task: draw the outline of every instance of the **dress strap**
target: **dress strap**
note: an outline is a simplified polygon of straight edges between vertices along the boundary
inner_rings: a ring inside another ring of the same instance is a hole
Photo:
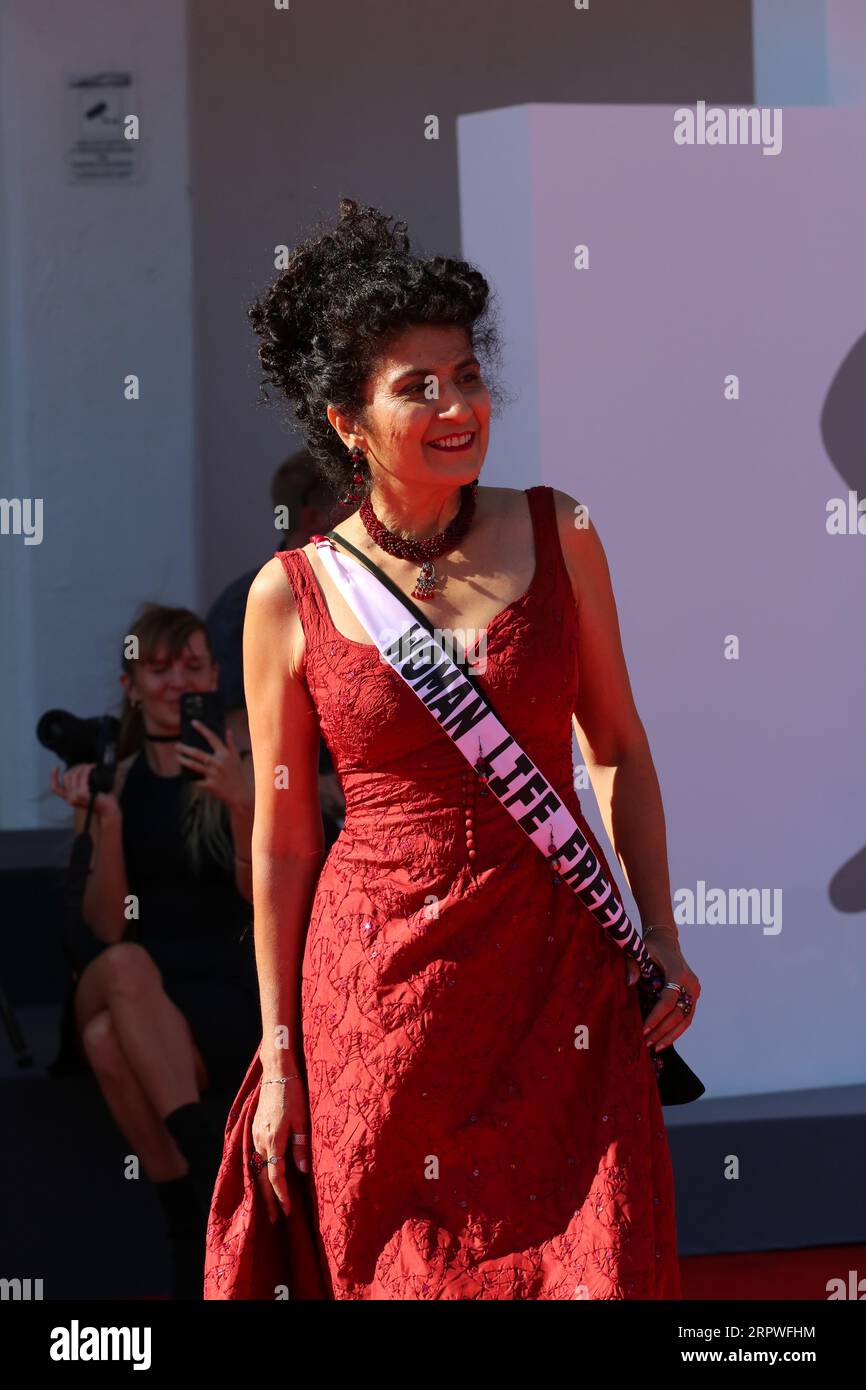
[[[550,485],[538,484],[526,489],[533,523],[536,563],[539,572],[535,582],[542,583],[546,591],[551,592],[556,585],[564,583],[571,592],[571,580],[566,566],[559,535],[554,490]]]
[[[273,554],[279,558],[294,594],[299,617],[307,644],[314,636],[319,640],[330,631],[318,583],[307,555],[300,548],[286,551],[277,551]]]

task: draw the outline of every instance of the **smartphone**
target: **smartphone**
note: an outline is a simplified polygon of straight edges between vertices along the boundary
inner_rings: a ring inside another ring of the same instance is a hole
[[[207,752],[213,752],[212,747],[203,734],[194,728],[191,721],[195,719],[206,726],[224,742],[226,737],[225,728],[225,707],[220,691],[206,691],[204,692],[185,692],[180,698],[181,718],[181,730],[180,741]],[[184,765],[181,769],[181,776],[187,780],[202,780],[202,775]]]

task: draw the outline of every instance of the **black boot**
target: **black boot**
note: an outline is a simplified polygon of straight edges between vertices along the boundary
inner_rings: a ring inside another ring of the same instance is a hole
[[[171,1298],[175,1300],[203,1300],[205,1240],[208,1213],[202,1209],[191,1175],[187,1173],[176,1179],[152,1183],[164,1212],[171,1251],[173,1269]]]
[[[166,1116],[164,1122],[179,1149],[189,1164],[189,1174],[201,1207],[205,1213],[209,1212],[217,1174],[222,1156],[222,1134],[214,1131],[213,1123],[200,1100],[182,1105]]]

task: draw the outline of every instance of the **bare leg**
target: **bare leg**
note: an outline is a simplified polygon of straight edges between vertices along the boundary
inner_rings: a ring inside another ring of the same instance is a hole
[[[147,951],[136,943],[119,943],[102,952],[86,969],[76,992],[76,1017],[80,1035],[93,1015],[108,1010],[113,1032],[125,1061],[159,1120],[180,1106],[198,1100],[200,1084],[206,1084],[206,1072],[188,1023],[164,991],[159,970]]]
[[[140,1160],[147,1177],[154,1182],[168,1181],[184,1175],[188,1170],[187,1163],[149,1099],[123,1053],[113,1028],[110,1014],[107,1009],[94,1015],[85,1026],[81,1038],[83,1047],[107,1104],[119,1128]]]
[[[166,996],[159,971],[148,954],[138,945],[122,943],[103,952],[84,970],[74,999],[79,1042],[92,1068],[112,1116],[154,1187],[166,1220],[173,1267],[171,1298],[200,1300],[203,1280],[204,1230],[208,1201],[199,1189],[197,1176],[164,1120],[173,1110],[186,1104],[195,1111],[200,1089],[208,1086],[207,1070],[186,1019]],[[115,1016],[125,1019],[138,1042],[157,1039],[141,1075],[127,1055],[115,1025]],[[149,1091],[155,1077],[163,1086],[156,1099]],[[199,1161],[191,1150],[193,1165]]]

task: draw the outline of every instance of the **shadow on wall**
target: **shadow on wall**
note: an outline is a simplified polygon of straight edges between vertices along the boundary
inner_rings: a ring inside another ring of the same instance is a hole
[[[866,494],[866,452],[862,446],[866,419],[866,333],[857,340],[839,368],[828,390],[820,420],[821,437],[831,462],[850,489],[854,490],[859,498]],[[843,913],[866,912],[866,845],[837,870],[829,884],[829,897],[834,908]]]

